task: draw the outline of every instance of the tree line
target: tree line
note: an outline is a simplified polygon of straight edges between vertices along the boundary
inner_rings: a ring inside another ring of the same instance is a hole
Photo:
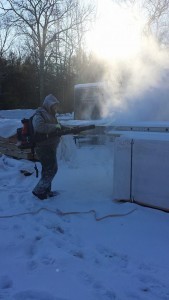
[[[64,110],[71,111],[73,108],[73,85],[80,80],[85,81],[85,74],[89,65],[89,56],[85,53],[83,45],[84,41],[84,35],[93,20],[95,12],[95,7],[90,4],[84,5],[77,0],[41,0],[6,0],[0,2],[0,86],[0,108],[5,109],[13,107],[29,107],[36,106],[42,102],[46,94],[53,93],[62,100]],[[91,80],[96,80],[92,77]]]
[[[95,19],[96,9],[95,5],[90,1],[89,3],[77,0],[0,0],[0,109],[25,108],[33,108],[39,106],[42,102],[46,94],[52,93],[62,100],[62,108],[64,112],[73,112],[74,84],[99,81],[102,77],[105,71],[106,65],[87,52],[85,46],[85,34],[90,28]],[[168,43],[168,20],[169,0],[141,1],[147,14],[147,22],[146,33],[156,34],[158,41],[163,44]],[[138,1],[132,0],[118,0],[118,4],[124,2],[128,5],[133,5]]]

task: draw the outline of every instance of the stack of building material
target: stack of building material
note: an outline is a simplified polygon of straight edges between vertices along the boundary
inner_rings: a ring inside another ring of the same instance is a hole
[[[17,145],[17,138],[16,134],[7,138],[0,136],[0,153],[5,155],[10,156],[14,158],[21,159],[33,160],[33,156],[31,152],[31,149],[19,149]]]

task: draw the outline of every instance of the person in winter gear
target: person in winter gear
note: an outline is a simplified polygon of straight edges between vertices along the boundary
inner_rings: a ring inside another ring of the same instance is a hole
[[[52,181],[57,172],[58,168],[56,153],[58,144],[59,146],[60,139],[57,135],[57,132],[62,128],[55,116],[58,110],[58,107],[60,103],[54,95],[50,94],[45,97],[42,107],[40,107],[37,109],[33,118],[33,126],[35,134],[35,138],[39,134],[46,134],[47,138],[40,142],[36,142],[36,146],[35,151],[38,158],[42,166],[41,177],[39,181],[32,191],[33,194],[41,200],[46,199],[55,195],[55,193],[51,191],[51,187]],[[52,133],[56,133],[56,135],[49,136]]]

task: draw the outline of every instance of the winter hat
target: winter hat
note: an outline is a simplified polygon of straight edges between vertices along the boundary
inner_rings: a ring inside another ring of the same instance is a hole
[[[50,113],[52,106],[57,105],[61,104],[60,103],[60,102],[54,95],[50,94],[46,96],[43,103],[43,107],[46,108]]]
[[[60,101],[52,94],[50,94],[46,96],[44,100],[44,102],[48,102],[49,104],[49,101],[51,106],[52,106],[56,104],[60,104]]]

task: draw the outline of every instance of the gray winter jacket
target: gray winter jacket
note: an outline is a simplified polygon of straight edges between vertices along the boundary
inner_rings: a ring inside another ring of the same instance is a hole
[[[48,134],[53,133],[57,131],[56,126],[57,123],[58,125],[58,121],[57,119],[52,113],[51,109],[54,104],[59,104],[59,101],[51,94],[44,99],[44,101],[42,107],[40,107],[37,109],[35,114],[33,118],[33,124],[35,135],[38,135],[38,133],[42,134],[42,133],[47,135],[48,138],[44,141],[39,143],[37,141],[37,146],[45,146],[49,145],[54,147],[57,146],[60,140],[60,138],[56,136],[48,137]]]

